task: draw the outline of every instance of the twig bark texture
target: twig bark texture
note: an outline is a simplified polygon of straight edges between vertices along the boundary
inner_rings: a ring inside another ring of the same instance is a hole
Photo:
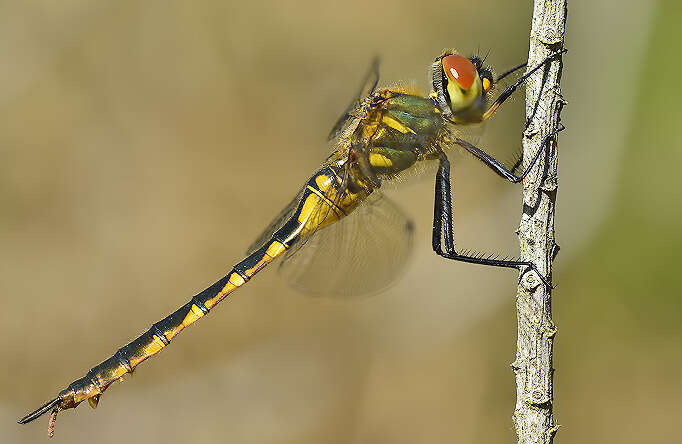
[[[535,114],[523,135],[524,159],[531,159],[538,150],[544,150],[536,167],[523,181],[523,211],[519,229],[521,260],[533,262],[539,271],[551,279],[551,263],[558,249],[555,243],[554,220],[557,185],[557,136],[553,137],[542,147],[543,141],[559,127],[561,110],[564,104],[559,85],[561,77],[562,62],[559,56],[527,82],[526,97],[526,114],[528,119]],[[551,312],[551,291],[531,273],[525,273],[518,286],[517,303],[517,343],[516,358],[512,365],[515,373],[517,397],[513,419],[519,443],[552,443],[558,427],[553,414],[553,341],[556,331]],[[565,25],[567,9],[566,0],[535,0],[533,14],[528,62],[529,69],[536,66],[550,55],[563,49]]]

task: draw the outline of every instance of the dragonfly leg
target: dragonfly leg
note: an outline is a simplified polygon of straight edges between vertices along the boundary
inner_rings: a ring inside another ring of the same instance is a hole
[[[450,181],[450,165],[446,155],[442,154],[436,179],[435,190],[435,198],[432,243],[432,248],[438,255],[447,259],[483,265],[507,268],[514,268],[520,270],[524,267],[535,272],[548,288],[552,288],[551,283],[537,268],[532,262],[518,260],[500,259],[459,253],[455,250],[452,211],[452,197]]]
[[[355,111],[364,96],[371,95],[375,90],[379,80],[379,58],[375,56],[372,61],[370,66],[363,80],[360,88],[352,101],[343,113],[337,120],[334,126],[330,131],[327,139],[330,140],[339,135],[344,128],[345,124],[352,118]]]
[[[549,72],[545,69],[543,72],[543,78],[537,96],[538,96],[533,107],[533,110],[530,117],[528,118],[524,127],[524,131],[526,131],[532,122],[537,112],[541,98],[542,98],[542,92],[546,83],[547,77]],[[524,157],[523,156],[523,152],[521,151],[520,155],[510,170],[513,174],[522,165]],[[504,74],[510,73],[514,70],[526,65],[524,64],[511,70]]]
[[[381,181],[372,168],[370,157],[367,146],[368,146],[367,139],[363,137],[363,126],[360,124],[351,137],[351,144],[348,156],[349,156],[349,162],[356,162],[364,177],[368,179],[373,189],[381,187]],[[376,133],[376,127],[374,131]]]
[[[502,103],[508,99],[515,91],[520,86],[533,74],[542,67],[545,66],[554,59],[558,58],[568,51],[564,49],[555,53],[551,54],[538,65],[527,72],[511,85],[504,90],[483,115],[481,120],[483,121],[489,119],[495,113]]]
[[[523,158],[519,158],[513,167],[509,169],[492,156],[481,149],[466,141],[456,136],[453,140],[454,143],[464,148],[487,166],[497,174],[512,183],[520,183],[529,173],[537,162],[547,143],[560,132],[566,128],[563,124],[559,124],[559,127],[544,138],[540,148],[535,154],[521,175],[514,174],[514,171],[519,167],[522,162]]]

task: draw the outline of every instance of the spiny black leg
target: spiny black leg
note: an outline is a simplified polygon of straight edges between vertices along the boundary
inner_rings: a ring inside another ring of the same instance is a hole
[[[548,78],[549,70],[543,70],[543,75],[539,90],[537,94],[537,98],[534,104],[532,113],[530,117],[528,118],[524,127],[524,132],[526,131],[534,119],[538,109],[542,95],[543,90]]]
[[[487,120],[494,114],[501,104],[509,98],[519,86],[520,86],[533,74],[553,59],[558,57],[568,51],[565,49],[550,55],[538,65],[526,73],[515,82],[503,91],[495,101],[483,115],[481,120]]]
[[[370,137],[365,137],[364,132],[365,125],[359,124],[351,136],[349,155],[349,161],[356,161],[363,175],[370,180],[371,183],[374,188],[379,188],[381,185],[381,181],[372,169],[369,160],[367,141],[373,139],[374,135],[373,133]],[[374,132],[376,134],[376,128]]]
[[[540,148],[535,154],[524,171],[520,176],[515,175],[513,172],[518,166],[522,160],[522,158],[517,161],[517,163],[511,170],[506,168],[502,163],[481,149],[462,139],[455,137],[453,141],[456,144],[464,148],[500,176],[512,183],[520,183],[529,173],[539,158],[544,148],[551,138],[566,128],[561,124],[558,128],[544,138]]]
[[[438,171],[436,176],[434,212],[432,242],[432,248],[438,255],[447,257],[447,254],[443,252],[442,245],[444,243],[447,252],[454,251],[454,234],[451,226],[452,222],[452,206],[450,176],[450,165],[446,156],[441,156]]]
[[[513,85],[506,90],[498,99],[493,107],[497,107],[500,104],[515,91],[518,86],[526,80],[531,74],[544,65],[553,58],[566,52],[566,50],[551,55],[540,64],[520,79]],[[543,72],[543,77],[537,99],[535,102],[531,116],[528,118],[524,127],[524,131],[528,129],[536,114],[539,107],[540,100],[542,96],[542,91],[546,83],[549,72],[546,68]],[[528,63],[523,63],[507,71],[498,77],[496,81],[498,81],[521,68],[525,67]],[[508,171],[514,174],[516,170],[520,167],[523,161],[523,152],[512,167]],[[535,163],[532,161],[531,165]],[[508,90],[510,92],[506,94]]]
[[[514,175],[516,171],[519,167],[520,167],[523,161],[523,153],[521,152],[518,158],[515,163],[510,170]]]
[[[526,131],[532,122],[538,110],[540,101],[542,97],[542,92],[546,83],[549,71],[544,69],[543,74],[543,78],[537,95],[537,99],[534,105],[533,110],[530,117],[528,118],[524,127],[524,132]],[[523,151],[520,155],[513,166],[510,170],[513,174],[520,167],[523,162]]]
[[[441,152],[439,167],[436,178],[435,191],[435,198],[432,243],[433,250],[440,256],[448,259],[470,263],[499,267],[521,269],[521,267],[528,267],[536,273],[546,286],[551,288],[551,284],[547,280],[537,269],[533,263],[519,260],[504,260],[471,256],[457,253],[454,244],[454,236],[452,220],[452,200],[450,180],[450,167],[449,162],[445,154]],[[443,243],[446,249],[443,250]]]
[[[375,90],[379,80],[379,58],[375,56],[372,61],[359,89],[354,98],[344,112],[338,119],[334,126],[330,131],[327,139],[330,140],[337,136],[341,131],[346,123],[352,118],[353,113],[363,97],[367,95],[371,95]]]
[[[522,68],[527,66],[527,61],[523,63],[518,65],[510,69],[499,75],[495,81],[496,83],[513,73]]]

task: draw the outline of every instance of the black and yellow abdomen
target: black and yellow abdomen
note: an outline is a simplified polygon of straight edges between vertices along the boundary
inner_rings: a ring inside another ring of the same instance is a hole
[[[326,164],[308,180],[291,210],[248,256],[234,266],[228,274],[192,298],[184,305],[157,323],[133,341],[117,350],[111,357],[100,363],[60,392],[57,397],[20,420],[21,424],[29,422],[45,413],[74,408],[86,399],[95,408],[102,393],[113,383],[134,370],[137,366],[169,345],[173,339],[187,327],[203,317],[230,294],[242,286],[261,270],[301,240],[349,215],[371,194],[377,184],[363,174],[351,146],[341,146],[328,160]],[[397,91],[385,90],[372,96],[373,104],[356,128],[365,143],[364,154],[373,173],[380,177],[388,177],[406,169],[425,156],[442,126],[442,121],[431,100]]]
[[[294,212],[272,236],[240,262],[224,277],[189,300],[185,305],[154,325],[135,340],[117,350],[115,354],[91,369],[86,375],[72,383],[58,394],[57,398],[23,418],[21,422],[28,422],[53,408],[61,410],[77,407],[83,400],[88,400],[92,407],[96,407],[100,396],[110,385],[135,369],[140,363],[153,356],[170,344],[173,339],[187,327],[203,317],[214,307],[302,238],[310,235],[338,221],[350,213],[373,192],[355,181],[349,187],[349,177],[344,172],[345,160],[335,165],[329,165],[316,172],[306,183]]]

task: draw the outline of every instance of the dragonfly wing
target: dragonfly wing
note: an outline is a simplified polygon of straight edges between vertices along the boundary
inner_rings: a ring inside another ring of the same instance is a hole
[[[309,294],[324,296],[355,296],[371,294],[387,287],[404,268],[411,250],[413,229],[412,224],[401,210],[387,197],[375,190],[371,196],[352,213],[338,222],[315,233],[301,247],[290,250],[280,266],[280,271],[292,287]]]
[[[283,226],[290,218],[297,208],[305,189],[301,189],[296,196],[273,220],[250,246],[247,250],[247,254],[250,254],[262,246],[267,241],[271,238],[273,234]]]
[[[372,62],[354,99],[339,118],[331,130],[328,136],[328,140],[332,140],[342,133],[345,128],[354,115],[354,112],[360,103],[362,98],[373,93],[379,81],[379,58],[375,57]]]
[[[427,180],[432,182],[438,169],[439,163],[437,159],[427,159],[425,160],[421,160],[404,170],[393,174],[380,175],[380,179],[382,179],[382,189],[394,189],[402,186],[406,184],[412,184],[421,182]]]

